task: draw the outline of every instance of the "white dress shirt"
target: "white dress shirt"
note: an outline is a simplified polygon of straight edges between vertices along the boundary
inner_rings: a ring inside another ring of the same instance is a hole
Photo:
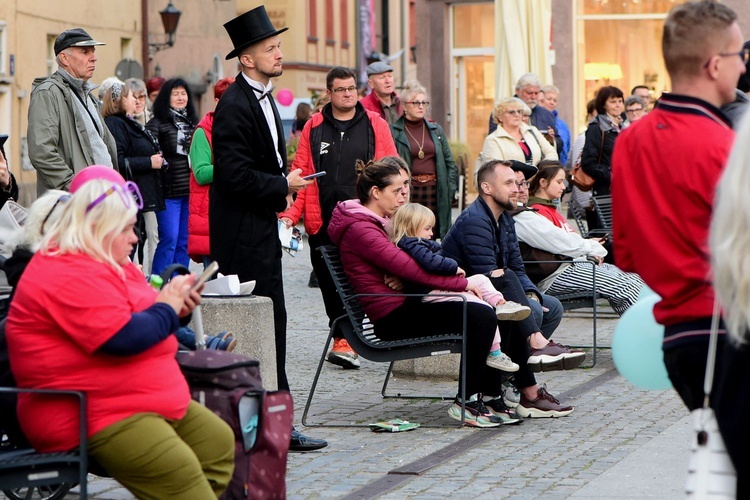
[[[279,140],[275,117],[269,95],[274,86],[270,81],[268,88],[260,82],[254,80],[249,77],[243,72],[242,74],[255,93],[266,119],[267,124],[272,137],[279,167],[281,170],[283,167],[283,161],[279,149]]]

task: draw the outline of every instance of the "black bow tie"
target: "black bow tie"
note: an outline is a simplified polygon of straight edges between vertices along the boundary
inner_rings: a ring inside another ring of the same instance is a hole
[[[257,97],[259,102],[270,95],[272,89],[265,91],[265,92],[251,85],[251,88],[257,93],[262,94],[258,97]]]

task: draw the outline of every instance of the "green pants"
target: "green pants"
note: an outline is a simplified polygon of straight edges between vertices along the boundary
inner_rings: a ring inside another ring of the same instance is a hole
[[[89,454],[114,478],[140,499],[187,499],[203,500],[217,497],[227,488],[232,476],[234,465],[234,434],[230,427],[213,412],[192,400],[186,414],[181,420],[171,421],[157,414],[141,413],[109,426],[89,439]]]

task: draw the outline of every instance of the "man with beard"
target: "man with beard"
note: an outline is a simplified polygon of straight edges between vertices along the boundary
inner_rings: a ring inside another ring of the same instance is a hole
[[[354,167],[357,160],[365,161],[398,155],[387,123],[375,112],[366,110],[357,100],[356,74],[349,67],[333,67],[326,76],[326,93],[330,98],[330,102],[307,122],[302,132],[292,168],[301,168],[303,177],[322,171],[328,175],[318,178],[313,185],[300,193],[292,207],[278,216],[288,226],[296,225],[302,216],[309,239],[311,261],[323,298],[330,325],[345,312],[331,276],[322,257],[319,247],[332,244],[328,234],[328,225],[337,202],[357,198],[356,183],[358,175]],[[328,361],[347,369],[360,367],[359,358],[339,331],[334,335],[334,345],[327,357]]]
[[[511,161],[493,160],[481,165],[477,175],[479,198],[461,213],[442,243],[442,254],[455,260],[468,275],[483,274],[489,277],[492,285],[508,299],[536,309],[531,303],[537,301],[540,311],[546,309],[552,324],[545,325],[551,334],[560,322],[563,313],[559,301],[538,291],[525,274],[510,211],[516,210],[517,184]],[[574,407],[563,405],[543,388],[537,385],[533,372],[572,368],[581,364],[586,353],[571,350],[546,339],[537,323],[535,313],[524,321],[499,323],[503,349],[521,368],[514,374],[515,384],[522,393],[516,411],[523,417],[558,417],[570,414]],[[485,404],[490,408],[503,390],[498,387],[494,394],[484,394]],[[536,168],[517,162],[530,170]],[[529,300],[527,293],[535,298]]]
[[[238,57],[242,71],[224,93],[216,108],[213,128],[214,180],[211,188],[209,217],[211,257],[218,262],[223,273],[238,275],[241,282],[256,280],[255,295],[270,297],[273,303],[278,386],[279,390],[289,390],[285,367],[287,317],[284,300],[281,257],[282,253],[278,232],[277,213],[290,207],[293,195],[311,182],[301,179],[299,168],[286,176],[286,148],[281,120],[271,93],[271,78],[282,75],[282,58],[280,34],[288,29],[275,30],[264,7],[260,6],[224,24],[235,48],[225,59]],[[292,434],[290,451],[308,451],[328,446],[324,440],[310,439],[294,430]]]
[[[366,71],[368,78],[368,83],[372,92],[360,101],[364,108],[377,113],[391,125],[394,123],[402,116],[403,112],[400,99],[394,90],[393,68],[385,62],[380,61],[376,61],[367,66]]]

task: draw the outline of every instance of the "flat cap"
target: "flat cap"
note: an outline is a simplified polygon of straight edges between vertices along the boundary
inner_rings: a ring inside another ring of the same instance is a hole
[[[372,63],[366,67],[366,72],[368,76],[371,76],[394,71],[392,67],[386,63],[381,61],[377,61]]]
[[[106,45],[105,43],[96,41],[85,31],[81,28],[75,28],[62,32],[56,39],[54,45],[54,51],[56,56],[62,51],[70,47],[81,47],[102,45]]]

